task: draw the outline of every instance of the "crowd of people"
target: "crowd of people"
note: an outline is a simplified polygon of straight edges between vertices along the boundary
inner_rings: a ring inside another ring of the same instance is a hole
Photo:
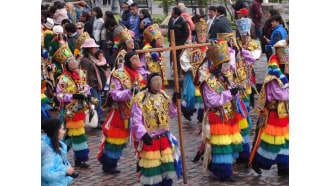
[[[170,132],[170,118],[177,116],[177,99],[182,99],[181,107],[183,116],[188,120],[197,112],[197,120],[202,123],[202,142],[192,162],[198,162],[203,155],[203,175],[209,170],[222,181],[234,181],[231,167],[233,163],[251,163],[254,171],[262,175],[261,169],[269,170],[273,164],[277,164],[278,174],[286,177],[289,173],[289,116],[288,112],[289,90],[289,42],[288,31],[282,18],[277,10],[270,10],[267,21],[262,28],[261,20],[264,15],[261,4],[263,0],[255,0],[250,7],[240,0],[231,6],[235,9],[236,33],[232,30],[232,23],[227,17],[227,12],[224,6],[209,6],[208,15],[189,15],[184,4],[180,3],[172,9],[171,17],[168,24],[168,38],[170,38],[170,29],[175,31],[175,45],[191,45],[191,47],[177,51],[177,64],[179,76],[184,77],[183,86],[170,97],[164,90],[168,83],[166,75],[166,62],[173,60],[165,58],[164,52],[148,52],[137,54],[135,50],[142,49],[164,48],[164,36],[147,9],[139,9],[139,5],[132,1],[123,1],[123,12],[117,21],[111,11],[102,12],[100,7],[89,7],[85,0],[64,3],[57,1],[51,5],[41,4],[41,84],[42,154],[41,173],[42,185],[66,185],[79,175],[67,160],[67,153],[72,147],[74,154],[74,167],[88,168],[89,155],[88,138],[85,134],[85,125],[90,125],[102,131],[99,144],[97,158],[103,171],[110,174],[121,173],[117,166],[128,143],[133,143],[137,154],[137,175],[143,185],[170,185],[182,175],[180,152],[175,136]],[[260,115],[257,125],[257,134],[251,148],[248,134],[252,124],[249,113],[254,104],[254,94],[257,90],[253,65],[261,56],[264,51],[268,59],[268,72],[258,98],[256,110]],[[57,119],[51,117],[48,111],[52,109],[58,111],[59,115]],[[100,118],[101,114],[109,114],[103,122]],[[193,44],[207,44],[209,46],[197,47]]]

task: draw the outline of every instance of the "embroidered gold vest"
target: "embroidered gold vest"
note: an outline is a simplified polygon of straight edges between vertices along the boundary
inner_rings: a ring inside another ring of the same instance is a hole
[[[148,71],[152,72],[156,72],[160,74],[162,76],[163,84],[164,85],[168,85],[167,79],[165,71],[166,67],[166,60],[163,52],[160,52],[158,57],[159,59],[159,61],[154,61],[153,57],[152,59],[151,53],[145,53],[145,60],[147,65]]]
[[[60,98],[62,98],[64,94],[68,94],[83,93],[86,86],[87,78],[87,71],[85,70],[78,69],[79,77],[80,75],[80,80],[76,80],[74,81],[70,76],[66,74],[62,74],[58,79],[59,84],[63,94],[58,94]],[[73,100],[72,102],[64,104],[65,108],[64,109],[64,117],[67,118],[73,118],[76,113],[80,113],[86,110],[88,105],[85,101],[77,100]]]
[[[127,52],[126,50],[122,49],[117,55],[116,59],[115,60],[115,64],[114,64],[117,70],[118,68],[118,62],[119,64],[118,60],[122,59],[123,61],[122,65],[124,62],[124,58]]]
[[[157,94],[152,94],[146,90],[141,92],[134,98],[134,102],[136,102],[141,109],[143,115],[144,121],[144,125],[148,132],[149,133],[155,132],[161,129],[169,130],[169,105],[171,101],[171,99],[162,89],[159,94],[158,92]]]
[[[213,112],[219,117],[229,119],[233,119],[236,111],[236,108],[234,103],[232,98],[232,100],[217,108],[212,108],[211,111]],[[218,94],[221,94],[221,92],[228,89],[227,83],[225,83],[220,79],[211,74],[210,74],[206,77],[205,81],[208,86],[210,89]]]
[[[239,86],[245,89],[245,91],[241,92],[240,95],[243,98],[247,98],[247,95],[250,94],[251,94],[251,85],[249,80],[248,79],[250,74],[248,66],[246,63],[245,58],[240,55],[236,56],[236,61],[237,67],[236,72],[237,70],[237,77],[235,81],[236,82],[240,85]]]
[[[269,110],[276,110],[278,114],[279,118],[289,117],[289,101],[279,101],[274,99],[272,102],[268,102],[267,100],[266,91],[266,84],[273,80],[276,80],[281,88],[282,88],[283,84],[281,80],[275,76],[273,75],[267,75],[265,79],[261,90],[259,94],[259,97],[257,102],[257,106],[255,110],[258,114],[263,114]]]

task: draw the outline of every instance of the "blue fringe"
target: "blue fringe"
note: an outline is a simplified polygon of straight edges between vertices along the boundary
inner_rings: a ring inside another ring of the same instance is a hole
[[[118,160],[120,159],[115,159],[109,158],[107,157],[103,154],[100,158],[99,160],[101,164],[102,164],[104,168],[109,169],[116,168],[117,166]]]
[[[274,152],[272,152],[265,150],[261,147],[259,147],[257,152],[263,157],[267,159],[274,160],[275,160],[278,155],[278,153]]]
[[[76,158],[82,158],[88,156],[89,152],[89,151],[88,147],[87,149],[79,151],[74,151],[74,154]]]
[[[231,164],[217,164],[211,163],[210,168],[210,170],[217,171],[231,170]]]
[[[289,156],[285,155],[278,155],[275,161],[277,162],[275,163],[281,163],[288,164],[289,162]]]
[[[88,146],[86,142],[82,142],[84,143],[76,144],[72,143],[72,147],[74,151],[79,151],[83,150],[88,149]]]
[[[218,170],[212,170],[211,168],[211,171],[213,174],[221,179],[228,178],[232,176],[232,170],[230,169],[225,170],[221,170],[217,171]],[[213,164],[213,162],[211,165],[212,168]]]
[[[250,152],[248,151],[242,151],[244,152],[240,152],[239,155],[238,159],[246,159],[244,160],[249,159],[250,155]]]
[[[287,148],[288,149],[284,148],[280,148],[282,149],[277,153],[280,155],[287,155],[288,157],[289,153],[289,149]]]
[[[189,109],[194,109],[195,107],[195,87],[192,80],[193,80],[192,73],[189,71],[188,71],[185,76],[185,78],[182,86],[186,88],[183,91],[183,96],[186,100],[186,107],[189,111]]]
[[[233,153],[232,154],[233,159],[234,158],[238,158],[239,157],[239,153],[237,152]]]
[[[277,163],[277,166],[278,170],[288,170],[289,168],[289,163]]]
[[[250,151],[250,147],[248,143],[242,145],[243,149],[243,153],[245,151]]]
[[[123,154],[123,150],[121,151],[113,152],[105,148],[104,149],[103,154],[104,154],[109,158],[115,159],[119,159],[121,155],[122,157]]]
[[[225,164],[232,164],[233,162],[233,156],[234,152],[233,154],[212,154],[212,163],[220,164],[224,163]]]
[[[49,105],[45,104],[41,104],[41,119],[44,119],[51,118],[51,116],[48,112],[49,108],[47,106],[51,107]]]
[[[257,165],[259,167],[266,170],[269,170],[274,163],[275,165],[275,161],[273,160],[267,159],[263,157],[257,152],[255,156],[255,162]]]
[[[242,135],[244,142],[243,140],[243,144],[248,144],[249,142],[249,136],[247,135],[243,136]]]

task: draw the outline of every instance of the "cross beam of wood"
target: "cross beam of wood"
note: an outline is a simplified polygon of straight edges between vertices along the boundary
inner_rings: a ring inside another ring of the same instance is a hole
[[[141,53],[155,52],[168,51],[172,51],[173,68],[174,74],[174,78],[175,88],[176,92],[179,92],[179,83],[178,78],[177,67],[176,50],[182,49],[193,48],[202,47],[211,45],[211,43],[199,44],[195,44],[176,46],[175,43],[175,37],[174,30],[170,30],[171,40],[171,46],[169,47],[161,48],[157,48],[141,50],[136,50],[136,53],[140,54]],[[183,174],[184,184],[187,184],[187,177],[186,170],[185,155],[183,137],[182,125],[181,110],[181,98],[178,98],[176,103],[177,105],[178,121],[180,140],[180,144],[182,161],[183,169]]]

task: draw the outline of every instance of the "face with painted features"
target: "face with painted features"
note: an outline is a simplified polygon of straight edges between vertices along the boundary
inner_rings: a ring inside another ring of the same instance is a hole
[[[229,60],[228,62],[222,63],[221,72],[223,74],[227,74],[227,73],[230,69],[230,65]]]
[[[78,65],[77,61],[73,58],[69,60],[68,63],[68,70],[72,72],[78,69]]]
[[[164,44],[164,40],[163,36],[159,36],[155,38],[156,42],[155,40],[155,47],[158,48],[163,48]]]
[[[128,52],[133,51],[134,47],[134,43],[133,39],[129,39],[131,40],[127,40],[126,43],[126,51]]]
[[[151,91],[156,94],[156,93],[160,92],[160,91],[162,88],[162,78],[159,76],[154,76],[150,81],[151,84],[150,85]]]
[[[142,67],[141,66],[138,54],[134,55],[130,58],[131,65],[133,69],[137,69],[138,67]]]
[[[197,34],[197,39],[198,43],[202,44],[206,42],[207,36],[207,34]]]

